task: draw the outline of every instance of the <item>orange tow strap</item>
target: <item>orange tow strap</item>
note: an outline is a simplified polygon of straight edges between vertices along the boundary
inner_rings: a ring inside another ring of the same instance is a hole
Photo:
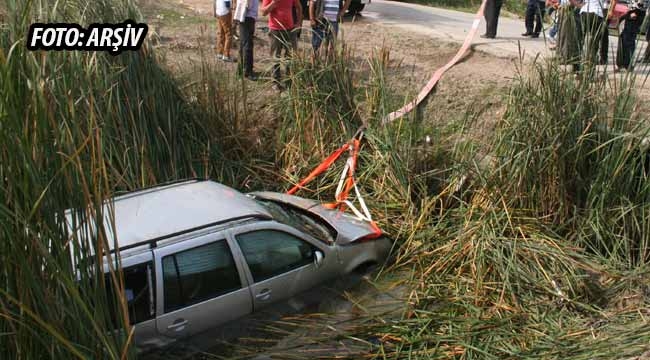
[[[341,155],[344,152],[349,148],[350,144],[346,143],[341,147],[328,156],[324,161],[320,164],[306,177],[288,191],[287,190],[287,194],[292,195],[302,188],[308,183],[310,182],[319,175],[328,169]]]
[[[350,207],[357,216],[362,220],[369,222],[373,230],[373,234],[365,237],[368,239],[373,239],[381,236],[384,233],[372,219],[369,212],[356,187],[355,174],[360,147],[360,139],[357,137],[363,134],[362,129],[360,129],[352,140],[333,152],[317,166],[303,179],[289,190],[286,194],[293,195],[318,176],[330,168],[333,163],[346,151],[350,151],[350,155],[346,166],[345,173],[341,177],[341,182],[337,191],[335,202],[322,204],[329,209],[337,209],[342,212],[345,211],[346,207]],[[350,192],[354,188],[362,208],[363,214],[352,205],[348,200]]]
[[[345,186],[338,196],[336,198],[336,203],[331,203],[322,205],[331,209],[338,208],[342,211],[346,210],[345,209],[345,205],[343,202],[348,199],[350,190],[352,189],[355,183],[354,175],[356,168],[360,145],[360,141],[356,138],[352,140],[352,148],[351,150],[352,154],[350,158],[351,159],[346,180],[345,181]]]

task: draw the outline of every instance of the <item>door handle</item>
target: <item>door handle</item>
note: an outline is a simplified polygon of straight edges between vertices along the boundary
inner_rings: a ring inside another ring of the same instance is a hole
[[[168,330],[182,331],[188,323],[188,320],[182,319],[178,319],[172,324],[168,326],[167,327]]]
[[[263,290],[255,296],[256,298],[262,301],[266,301],[270,299],[271,297],[271,290],[269,289],[265,289]]]

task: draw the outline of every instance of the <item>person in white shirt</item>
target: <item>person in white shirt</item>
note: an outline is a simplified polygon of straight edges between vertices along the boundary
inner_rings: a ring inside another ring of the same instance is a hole
[[[596,57],[600,49],[600,64],[607,64],[608,56],[608,29],[607,22],[605,18],[606,8],[605,0],[584,0],[580,11],[581,25],[584,38],[584,43],[585,47],[583,55],[583,62],[594,65],[597,64]]]
[[[239,21],[240,45],[240,55],[238,70],[244,77],[255,82],[257,79],[257,75],[254,71],[254,54],[253,41],[255,29],[255,25],[258,14],[259,0],[239,0],[235,12],[235,20]]]

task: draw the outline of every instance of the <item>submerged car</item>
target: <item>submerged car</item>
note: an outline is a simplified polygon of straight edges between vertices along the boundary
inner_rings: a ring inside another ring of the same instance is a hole
[[[110,233],[111,252],[120,252],[130,321],[135,327],[135,343],[141,349],[164,346],[176,339],[199,333],[245,316],[278,301],[284,300],[333,278],[353,272],[370,264],[380,264],[387,258],[393,244],[388,238],[376,232],[370,224],[336,210],[330,210],[311,200],[275,192],[258,192],[245,195],[231,188],[212,181],[192,180],[154,187],[116,197],[105,205],[111,207],[115,224]],[[68,212],[68,225],[72,231],[81,231],[73,226]]]

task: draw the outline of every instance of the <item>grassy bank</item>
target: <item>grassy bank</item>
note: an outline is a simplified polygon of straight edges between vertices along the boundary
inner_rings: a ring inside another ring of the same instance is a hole
[[[472,117],[454,119],[434,130],[408,120],[387,128],[371,127],[368,133],[366,172],[360,175],[383,227],[395,235],[401,245],[397,267],[413,271],[402,317],[384,316],[362,308],[360,318],[343,332],[341,322],[336,330],[310,335],[310,348],[340,346],[351,352],[336,357],[404,359],[496,359],[513,358],[614,359],[643,358],[650,352],[648,317],[650,310],[650,249],[648,237],[648,134],[650,130],[647,115],[639,110],[634,90],[635,75],[610,78],[588,67],[578,79],[552,60],[524,66],[504,98],[508,108],[497,124],[494,135],[483,143],[471,137]],[[432,148],[416,146],[423,133],[434,135]],[[299,328],[319,328],[319,323],[306,317],[294,325]],[[292,350],[276,350],[275,356],[292,357]],[[370,103],[381,103],[388,92],[383,92]],[[400,189],[411,189],[410,195],[400,193]]]

